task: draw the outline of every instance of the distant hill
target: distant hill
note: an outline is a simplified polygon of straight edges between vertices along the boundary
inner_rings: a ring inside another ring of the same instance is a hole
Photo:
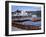
[[[41,17],[41,11],[32,11],[32,16],[34,14],[38,16],[39,17]]]

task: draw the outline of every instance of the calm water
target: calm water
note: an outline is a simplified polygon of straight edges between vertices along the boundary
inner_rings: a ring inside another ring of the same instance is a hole
[[[37,26],[41,26],[41,21],[36,22],[32,22],[32,18],[27,19],[29,18],[27,18],[23,20],[19,19],[21,20],[17,19],[19,20],[15,22],[19,22],[23,24],[24,25],[30,25]],[[39,18],[41,17],[36,17]]]
[[[22,23],[24,23],[24,25],[30,25],[41,26],[41,21],[35,22],[30,21],[26,21]]]
[[[37,26],[41,26],[41,21],[33,22],[31,21],[33,20],[26,20],[28,21],[24,21],[23,24],[26,25],[30,25]],[[38,18],[40,18],[39,16]]]

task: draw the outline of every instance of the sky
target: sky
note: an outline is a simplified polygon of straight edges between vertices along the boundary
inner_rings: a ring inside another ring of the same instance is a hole
[[[18,6],[12,5],[12,7],[11,11],[13,12],[17,10],[21,10],[28,11],[37,11],[41,10],[41,7],[31,6]]]

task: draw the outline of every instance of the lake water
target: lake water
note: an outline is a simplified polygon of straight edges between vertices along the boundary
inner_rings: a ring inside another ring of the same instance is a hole
[[[37,26],[41,26],[41,21],[39,21],[33,22],[31,18],[31,21],[30,19],[21,23],[23,23],[23,25],[30,25]],[[39,18],[41,17],[36,17]]]
[[[30,21],[26,21],[22,23],[24,24],[22,25],[30,25],[37,26],[41,26],[41,21],[35,22]]]
[[[13,19],[15,20],[19,20],[15,22],[23,23],[21,24],[26,25],[30,25],[37,26],[41,26],[41,21],[34,22],[33,23],[32,18],[23,18],[25,19],[22,18],[20,19]],[[41,17],[36,17],[39,18]]]

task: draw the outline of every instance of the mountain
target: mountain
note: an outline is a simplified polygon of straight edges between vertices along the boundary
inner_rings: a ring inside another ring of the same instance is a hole
[[[32,13],[32,15],[38,15],[36,16],[41,17],[41,11],[31,11]]]

